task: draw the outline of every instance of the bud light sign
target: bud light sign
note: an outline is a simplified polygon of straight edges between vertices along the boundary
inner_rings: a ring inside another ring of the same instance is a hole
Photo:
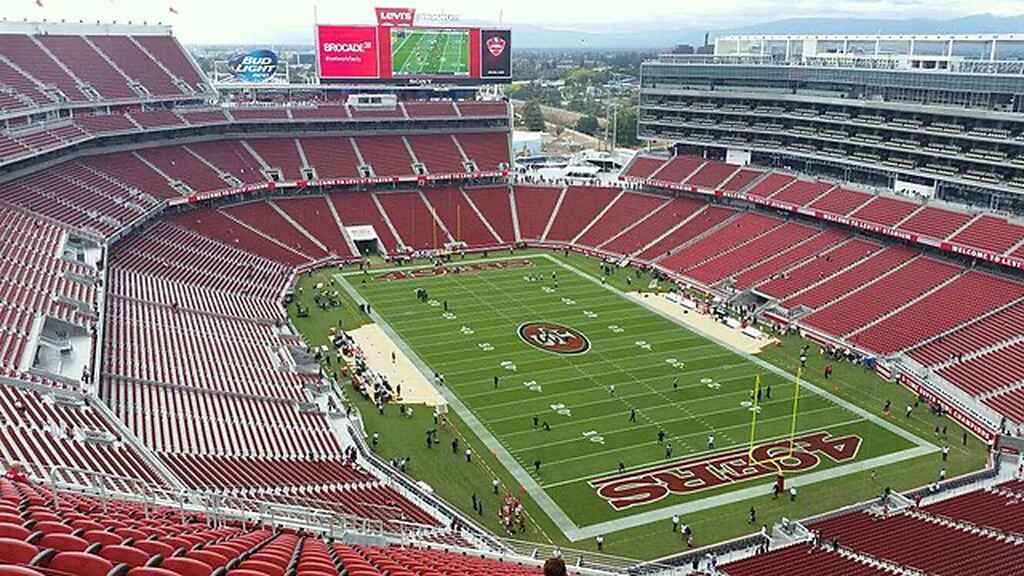
[[[273,51],[262,49],[236,56],[229,61],[229,70],[237,80],[247,82],[263,82],[273,77],[278,67],[278,57]]]

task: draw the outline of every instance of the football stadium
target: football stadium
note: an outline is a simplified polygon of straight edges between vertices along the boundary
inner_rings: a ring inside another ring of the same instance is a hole
[[[502,93],[512,79],[510,29],[419,25],[413,10],[386,8],[374,26],[310,23],[316,81],[294,82],[269,48],[238,55],[207,72],[169,25],[0,21],[0,474],[0,576],[453,576],[800,575],[1008,576],[1024,574],[1024,65],[1021,35],[721,36],[703,54],[657,54],[638,69],[637,134],[645,144],[612,169],[539,176],[512,152],[519,107]]]

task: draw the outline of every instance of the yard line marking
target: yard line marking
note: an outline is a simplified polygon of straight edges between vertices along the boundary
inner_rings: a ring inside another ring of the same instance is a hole
[[[601,456],[608,453],[634,449],[640,446],[646,446],[659,443],[655,441],[649,441],[616,448],[606,449],[601,452],[575,456],[568,458],[549,462],[549,464],[561,464],[567,462],[576,461]],[[578,442],[580,438],[574,438],[558,441],[551,441],[544,444],[511,450],[513,454],[560,445]],[[810,414],[842,408],[835,405],[828,405],[824,407],[808,411],[805,414]],[[740,424],[732,425],[721,429],[749,428],[749,422],[741,422]],[[694,417],[685,417],[666,420],[665,423],[676,423],[694,419]],[[791,419],[791,415],[784,415],[778,417],[763,419],[763,422]],[[603,433],[606,435],[634,430],[634,427],[613,430]],[[706,432],[702,430],[682,435],[680,437],[703,436]],[[732,444],[738,446],[747,445],[742,442],[737,443]]]

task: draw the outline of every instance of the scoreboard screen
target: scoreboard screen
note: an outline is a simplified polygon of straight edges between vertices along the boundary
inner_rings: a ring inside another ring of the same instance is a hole
[[[320,25],[317,29],[317,62],[320,79],[327,81],[413,83],[432,81],[455,83],[506,82],[511,79],[511,39],[509,30],[493,30],[477,28],[395,26],[342,26]]]

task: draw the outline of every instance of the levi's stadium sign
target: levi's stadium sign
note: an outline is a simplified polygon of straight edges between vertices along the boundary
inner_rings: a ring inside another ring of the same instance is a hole
[[[416,9],[412,8],[383,8],[379,7],[375,9],[377,20],[379,26],[413,26],[415,18]]]

